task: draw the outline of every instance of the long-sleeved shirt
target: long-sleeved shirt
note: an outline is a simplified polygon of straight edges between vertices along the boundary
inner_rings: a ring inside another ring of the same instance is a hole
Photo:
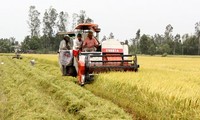
[[[76,39],[72,42],[74,42],[73,45],[73,49],[76,50],[80,50],[81,46],[82,48],[83,41],[82,40],[80,41],[77,39]]]
[[[70,50],[71,49],[69,43],[66,43],[65,39],[64,41],[63,39],[60,43],[59,48],[59,53],[61,49],[62,50]]]

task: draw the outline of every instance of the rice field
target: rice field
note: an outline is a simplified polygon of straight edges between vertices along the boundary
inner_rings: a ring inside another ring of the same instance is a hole
[[[200,118],[200,76],[200,57],[196,56],[170,56],[166,57],[154,56],[138,56],[138,61],[140,65],[139,72],[115,72],[103,73],[95,76],[95,81],[91,84],[87,84],[84,88],[74,85],[75,78],[67,77],[62,78],[60,72],[57,67],[57,55],[28,55],[22,55],[28,59],[36,59],[36,65],[39,67],[40,71],[47,72],[57,76],[55,77],[59,79],[58,81],[61,79],[68,84],[72,84],[83,91],[86,91],[99,97],[96,99],[106,99],[119,106],[124,109],[127,113],[131,114],[131,119],[158,120],[175,120],[179,119],[188,120],[199,120]],[[122,115],[124,119],[130,119],[130,115],[126,114],[122,111],[121,115]],[[65,87],[61,84],[57,84],[56,88],[61,86]],[[47,67],[44,67],[43,63],[46,63]],[[112,119],[117,119],[121,117],[115,117]],[[45,83],[50,80],[43,80]],[[62,97],[62,92],[58,94]],[[102,109],[106,110],[105,105]],[[51,82],[55,83],[52,78]],[[91,116],[84,115],[88,118]],[[35,79],[38,79],[35,75]],[[52,69],[52,64],[54,66]],[[55,100],[60,100],[60,98]],[[96,116],[92,118],[96,118]],[[82,95],[85,96],[86,94]]]
[[[111,120],[109,119],[115,120],[117,119],[124,120],[128,119],[131,120],[132,116],[127,113],[116,105],[109,101],[96,96],[89,91],[81,87],[74,83],[74,78],[70,77],[62,77],[59,70],[58,66],[53,64],[48,63],[49,60],[36,60],[35,66],[33,66],[29,63],[32,58],[27,58],[25,57],[21,60],[10,58],[13,56],[5,55],[7,56],[1,55],[0,58],[0,66],[0,116],[0,120],[97,120]]]
[[[130,72],[118,72],[104,73],[100,75],[96,76],[96,79],[94,83],[90,85],[87,85],[87,89],[91,90],[96,94],[105,98],[107,98],[126,109],[130,112],[134,113],[141,118],[146,119],[158,120],[163,119],[172,120],[183,119],[196,120],[200,119],[200,70],[200,57],[158,57],[142,56],[138,56],[138,60],[141,67],[138,73]]]

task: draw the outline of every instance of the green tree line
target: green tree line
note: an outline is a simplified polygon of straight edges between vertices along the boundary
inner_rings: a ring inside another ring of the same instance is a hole
[[[87,16],[85,11],[80,9],[80,13],[74,13],[72,14],[72,18],[71,27],[69,24],[69,14],[66,12],[62,11],[58,12],[55,8],[51,7],[50,8],[45,10],[42,20],[40,20],[40,17],[41,13],[37,10],[35,6],[30,6],[29,9],[28,14],[28,18],[27,22],[29,29],[30,35],[27,35],[21,43],[21,51],[24,52],[45,53],[56,52],[58,49],[59,44],[62,39],[62,36],[57,36],[56,33],[59,32],[66,32],[72,30],[80,23],[92,23],[93,21],[92,19]],[[15,47],[13,43],[13,39],[8,38],[10,39],[0,39],[0,52],[13,52]],[[42,24],[42,29],[41,27]]]
[[[42,20],[40,18],[41,13],[37,10],[35,6],[29,6],[28,17],[27,23],[29,28],[30,35],[27,35],[21,43],[21,48],[22,52],[29,52],[44,53],[55,52],[58,50],[59,44],[62,39],[61,37],[56,35],[57,32],[66,32],[74,29],[77,24],[82,23],[91,23],[94,21],[87,16],[85,10],[80,10],[80,13],[74,13],[70,16],[72,16],[72,21],[69,21],[69,17],[70,15],[66,12],[62,11],[58,12],[55,8],[51,7],[45,10]],[[200,55],[200,22],[195,23],[195,34],[185,34],[181,36],[180,34],[172,35],[173,31],[173,28],[171,24],[167,25],[163,34],[156,34],[152,36],[146,34],[140,35],[140,29],[136,32],[135,37],[129,40],[125,40],[125,43],[129,45],[129,49],[130,53],[145,54],[153,55],[156,54],[162,54],[185,55]],[[18,43],[13,37],[8,39],[0,39],[0,52],[13,52],[14,46],[18,45]],[[110,37],[114,37],[112,32]],[[71,25],[68,24],[71,23]]]
[[[30,32],[31,34],[25,37],[24,41],[21,43],[21,47],[22,51],[27,52],[31,52],[33,51],[39,53],[44,53],[55,52],[58,50],[59,44],[62,39],[61,36],[57,36],[56,33],[59,32],[66,32],[69,30],[73,30],[76,25],[80,23],[90,23],[94,21],[91,18],[87,17],[86,13],[84,10],[80,10],[80,13],[73,13],[72,18],[72,26],[69,26],[69,14],[66,12],[62,11],[58,13],[56,9],[52,7],[49,7],[51,8],[45,10],[42,21],[39,19],[40,13],[36,8],[35,6],[30,6],[29,11],[28,17],[29,19],[27,22],[29,26]],[[41,24],[43,24],[42,33],[42,35],[40,35],[40,28]]]
[[[14,37],[10,37],[12,38],[1,38],[0,41],[0,53],[8,53],[13,52],[15,47],[19,45],[18,41],[16,41]]]
[[[126,42],[129,42],[129,51],[132,53],[147,54],[152,55],[156,54],[160,54],[183,55],[200,55],[200,23],[196,23],[195,26],[195,34],[193,35],[185,34],[181,36],[180,34],[176,34],[175,36],[172,35],[173,29],[172,25],[167,25],[165,30],[164,34],[156,34],[153,36],[148,35],[144,34],[141,37],[140,34],[140,28],[136,33],[136,37],[129,40],[126,40]]]

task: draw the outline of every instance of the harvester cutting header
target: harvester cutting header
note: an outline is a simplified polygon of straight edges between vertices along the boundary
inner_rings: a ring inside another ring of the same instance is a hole
[[[66,74],[63,72],[70,71],[68,75],[76,77],[77,76],[79,84],[82,85],[89,82],[93,79],[93,75],[96,74],[103,72],[112,71],[138,71],[139,66],[137,62],[137,56],[128,54],[128,45],[120,42],[115,39],[108,39],[104,41],[101,44],[99,41],[99,35],[100,29],[97,24],[80,24],[75,28],[74,32],[62,33],[57,33],[60,35],[66,35],[66,34],[72,37],[77,35],[75,34],[81,34],[83,41],[83,43],[81,49],[65,50],[60,50],[59,56],[59,60],[60,64],[65,67],[62,70],[63,74]],[[90,48],[91,44],[94,44],[94,49]],[[94,43],[92,41],[93,39]]]

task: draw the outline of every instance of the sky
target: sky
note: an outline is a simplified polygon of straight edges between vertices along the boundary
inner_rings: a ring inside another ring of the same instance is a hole
[[[164,34],[165,28],[170,23],[173,27],[173,35],[179,34],[182,35],[186,33],[190,34],[194,34],[195,30],[195,23],[200,21],[200,6],[200,0],[95,0],[32,0],[0,0],[0,38],[7,38],[14,37],[17,41],[21,42],[24,40],[25,36],[30,35],[30,30],[27,23],[28,19],[28,15],[29,7],[32,5],[36,6],[36,9],[41,13],[40,18],[42,22],[43,15],[46,9],[49,9],[51,6],[56,9],[58,13],[62,11],[67,12],[71,18],[73,13],[78,13],[82,10],[85,10],[88,17],[92,18],[97,25],[101,28],[100,37],[101,39],[104,35],[108,36],[112,32],[115,38],[122,41],[127,39],[134,38],[137,31],[139,29],[141,30],[141,34],[153,35],[157,33],[160,34]],[[42,29],[41,32],[42,35]]]

